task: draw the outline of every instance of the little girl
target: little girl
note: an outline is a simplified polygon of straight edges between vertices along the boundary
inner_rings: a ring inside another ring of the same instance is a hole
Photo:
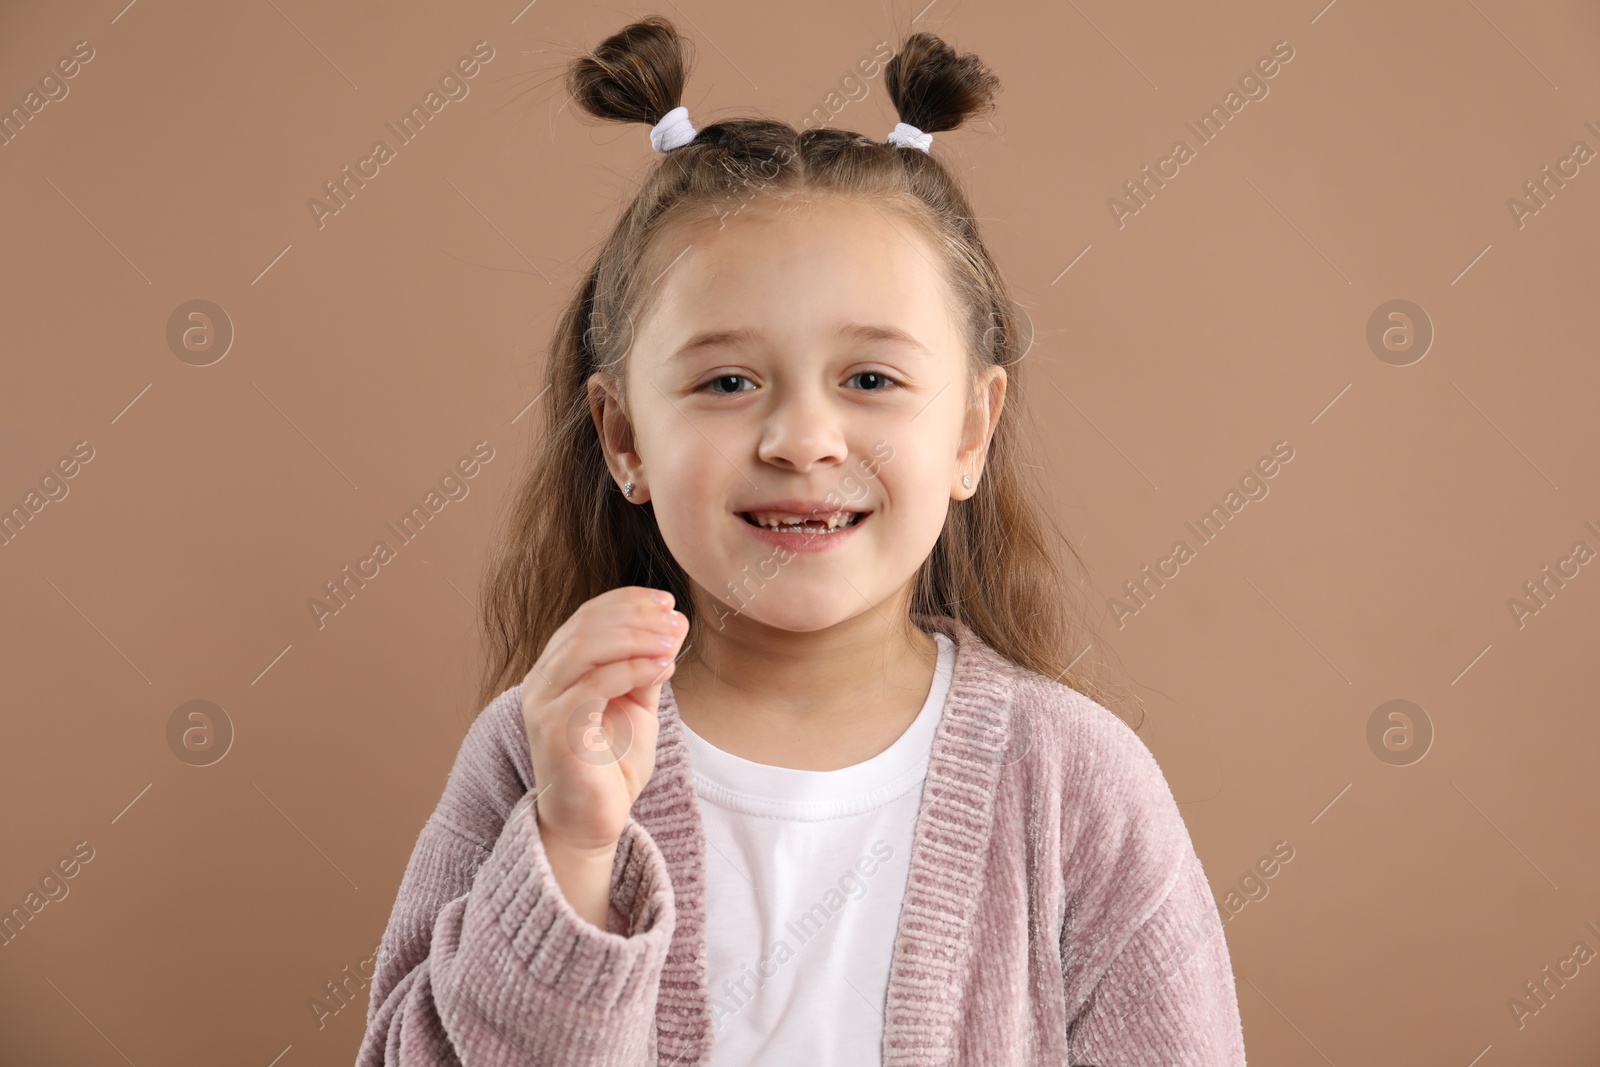
[[[1160,768],[1138,736],[1066,671],[1069,599],[1021,453],[1017,313],[954,176],[929,153],[932,136],[993,105],[995,75],[928,32],[911,36],[883,71],[900,122],[886,140],[747,117],[695,129],[681,103],[687,66],[673,26],[654,16],[624,28],[570,68],[577,103],[599,118],[649,123],[658,159],[562,317],[550,352],[544,438],[484,588],[492,665],[441,800],[419,835],[379,950],[359,1065],[1053,1065],[1238,1067],[1246,1062],[1230,956],[1204,871]]]

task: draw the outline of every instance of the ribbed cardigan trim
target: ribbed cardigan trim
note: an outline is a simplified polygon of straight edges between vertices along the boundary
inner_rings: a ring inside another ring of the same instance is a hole
[[[933,1062],[953,1049],[953,996],[971,945],[964,933],[982,887],[984,852],[973,844],[990,838],[997,779],[1004,767],[1022,755],[1010,731],[1011,664],[977,638],[967,626],[951,617],[917,615],[915,622],[926,631],[936,629],[950,637],[956,646],[950,689],[931,750],[909,862],[909,874],[892,953],[884,1014],[883,1065],[892,1067]],[[676,924],[661,975],[657,1009],[658,1052],[662,1060],[682,1066],[708,1063],[714,1034],[708,982],[704,831],[695,796],[688,750],[676,701],[669,685],[662,688],[655,770],[635,803],[632,816],[649,832],[667,862],[677,905]]]

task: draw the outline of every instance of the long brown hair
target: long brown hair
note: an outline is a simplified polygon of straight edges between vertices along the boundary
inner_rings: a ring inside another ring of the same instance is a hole
[[[609,375],[623,394],[622,360],[649,300],[663,245],[657,239],[675,224],[761,196],[814,192],[862,197],[921,229],[943,256],[946,276],[969,314],[969,365],[974,376],[988,363],[1007,368],[1006,398],[974,497],[953,503],[936,545],[915,576],[910,613],[953,616],[1006,659],[1106,702],[1099,688],[1068,666],[1084,645],[1088,614],[1072,610],[1078,595],[1050,550],[1053,542],[1077,553],[1042,506],[1022,446],[1024,340],[1007,286],[979,235],[972,209],[952,172],[930,154],[831,127],[804,129],[764,118],[739,118],[707,125],[688,144],[663,153],[610,233],[556,326],[548,354],[541,431],[486,572],[482,592],[488,658],[477,708],[523,679],[556,629],[585,601],[624,584],[667,589],[689,618],[691,646],[696,627],[688,580],[661,537],[650,505],[625,501],[607,468],[588,401],[587,380],[597,372]],[[577,105],[597,119],[655,124],[681,103],[687,71],[683,42],[669,20],[651,15],[629,25],[571,63],[566,85]],[[992,105],[999,79],[974,55],[958,53],[931,32],[909,36],[884,70],[885,88],[901,120],[927,133],[952,130]]]

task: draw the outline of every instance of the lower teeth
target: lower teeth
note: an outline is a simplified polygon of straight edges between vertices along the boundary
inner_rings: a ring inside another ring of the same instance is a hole
[[[762,529],[786,533],[831,534],[847,529],[859,522],[859,517],[843,525],[835,527],[825,526],[790,525],[770,526],[759,524],[752,524]]]

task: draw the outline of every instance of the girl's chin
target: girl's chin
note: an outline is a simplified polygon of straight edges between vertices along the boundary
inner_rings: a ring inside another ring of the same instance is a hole
[[[764,590],[752,586],[752,595],[746,595],[742,604],[725,597],[721,602],[717,614],[706,621],[714,628],[724,631],[733,624],[799,634],[824,631],[849,620],[859,613],[842,600],[836,604],[815,603],[808,605],[760,603],[762,597],[774,598],[780,594],[776,582],[770,582]],[[860,596],[846,589],[858,607],[862,604]],[[795,591],[789,590],[786,595],[792,598]]]

